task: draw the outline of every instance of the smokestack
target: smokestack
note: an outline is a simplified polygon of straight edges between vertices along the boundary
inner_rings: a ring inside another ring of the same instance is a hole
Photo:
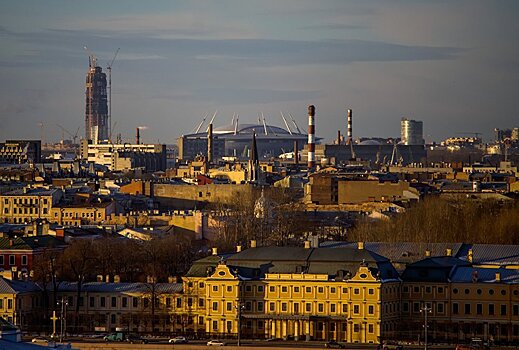
[[[353,119],[352,113],[352,109],[348,109],[347,112],[347,140],[348,144],[351,144],[352,142],[352,117]]]
[[[140,129],[138,126],[136,129],[136,144],[139,145],[140,143]]]
[[[298,142],[296,139],[294,142],[294,163],[297,164],[299,163],[299,159],[298,146]]]
[[[336,140],[337,145],[340,145],[341,143],[341,135],[340,130],[338,130],[337,135],[337,142]]]
[[[314,121],[315,113],[315,106],[311,104],[308,108],[308,166],[309,171],[315,167],[315,119]]]
[[[208,129],[207,138],[207,160],[210,164],[212,162],[213,158],[213,127],[212,123],[210,123]]]

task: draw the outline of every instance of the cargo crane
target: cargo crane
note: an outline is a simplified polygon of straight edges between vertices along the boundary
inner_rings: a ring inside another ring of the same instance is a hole
[[[79,134],[80,127],[78,127],[75,133],[76,134],[73,134],[61,125],[59,124],[55,124],[61,129],[62,133],[62,143],[64,143],[65,137],[65,133],[67,134],[72,138],[73,144],[78,144],[76,143],[78,136],[78,132]]]
[[[109,116],[108,114],[109,122],[108,121],[109,128],[109,132],[108,134],[110,135],[109,140],[111,143],[112,129],[112,67],[114,63],[120,49],[118,47],[112,59],[108,64],[107,66],[108,74],[108,94],[109,94],[108,98],[109,106],[108,104],[109,110]]]

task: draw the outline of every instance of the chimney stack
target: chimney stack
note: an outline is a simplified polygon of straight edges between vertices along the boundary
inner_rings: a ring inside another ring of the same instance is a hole
[[[297,164],[299,163],[298,142],[296,139],[294,142],[294,163]]]
[[[213,125],[214,124],[210,123],[208,128],[207,139],[207,159],[208,163],[211,163],[213,160]]]
[[[340,130],[338,130],[337,135],[337,145],[340,145],[341,143],[341,134]]]
[[[308,108],[308,166],[309,171],[315,167],[315,118],[314,120],[315,114],[315,106],[311,104]]]
[[[352,109],[348,109],[347,112],[347,140],[348,144],[351,144],[352,142],[352,117],[353,119],[352,113]]]
[[[140,143],[140,129],[138,126],[136,129],[136,144],[139,145]]]

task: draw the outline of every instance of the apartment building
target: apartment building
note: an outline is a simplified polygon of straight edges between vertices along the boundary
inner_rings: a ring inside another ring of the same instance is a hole
[[[116,213],[116,201],[109,201],[111,202],[91,203],[83,203],[71,205],[60,205],[56,206],[51,209],[51,217],[50,221],[66,226],[76,226],[88,224],[102,223],[106,221],[111,215]]]
[[[24,187],[23,189],[19,189],[5,193],[0,196],[0,221],[12,223],[23,223],[30,222],[36,219],[46,219],[51,221],[51,209],[58,204],[63,195],[62,189],[53,188],[36,188]]]

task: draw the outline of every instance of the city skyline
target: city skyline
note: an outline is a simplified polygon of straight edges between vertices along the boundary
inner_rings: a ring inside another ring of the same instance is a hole
[[[176,143],[177,136],[191,132],[206,114],[218,110],[216,125],[229,124],[234,113],[240,115],[240,122],[254,122],[262,111],[270,124],[283,126],[280,111],[292,114],[303,129],[306,124],[306,106],[316,105],[316,134],[328,141],[334,138],[338,128],[346,135],[346,109],[352,108],[355,114],[353,136],[399,136],[401,117],[423,121],[425,141],[437,140],[463,132],[481,132],[487,141],[495,128],[514,127],[518,103],[513,95],[518,78],[519,51],[516,42],[518,4],[511,2],[460,1],[455,3],[443,1],[302,2],[249,2],[246,8],[236,1],[212,2],[126,2],[124,7],[119,3],[91,2],[87,4],[56,1],[45,3],[29,2],[2,4],[0,40],[4,49],[0,54],[0,75],[5,83],[0,90],[0,139],[19,138],[40,138],[39,122],[45,123],[45,141],[58,141],[61,137],[60,124],[73,131],[80,125],[84,136],[84,78],[88,68],[88,53],[82,48],[87,45],[105,71],[117,48],[122,48],[113,67],[113,121],[118,123],[114,133],[122,133],[124,138],[133,140],[135,127],[145,125],[149,128],[143,135],[144,142]]]

